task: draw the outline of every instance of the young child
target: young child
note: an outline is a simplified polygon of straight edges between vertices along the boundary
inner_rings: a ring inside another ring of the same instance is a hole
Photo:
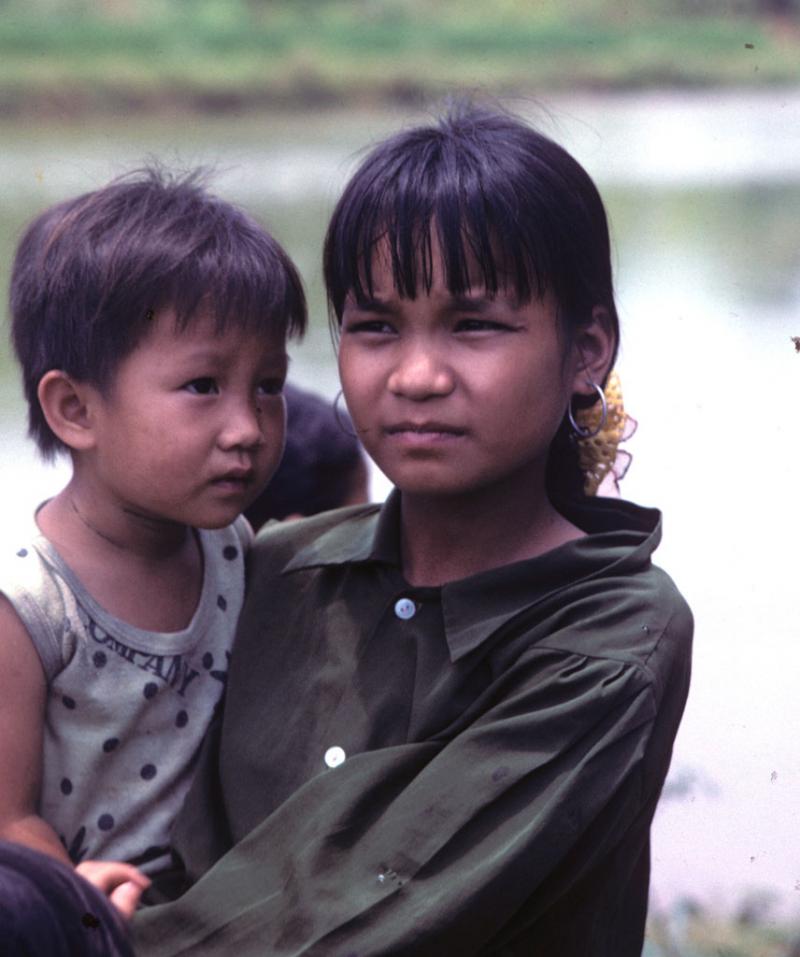
[[[47,210],[30,225],[19,244],[11,279],[12,336],[28,396],[30,432],[44,456],[66,451],[72,460],[72,478],[63,490],[36,510],[27,539],[7,544],[0,569],[0,836],[74,863],[129,913],[147,880],[170,859],[169,830],[192,776],[199,747],[224,688],[234,630],[243,597],[243,555],[253,535],[240,513],[255,499],[280,461],[285,425],[286,336],[302,333],[306,319],[305,298],[295,268],[277,242],[242,211],[206,192],[197,174],[179,179],[149,169]],[[124,862],[103,867],[96,860]]]
[[[254,550],[221,729],[176,823],[175,845],[194,884],[178,901],[138,914],[134,923],[140,957],[358,954],[389,957],[639,957],[648,895],[649,829],[688,689],[692,615],[671,580],[651,562],[662,531],[660,513],[624,501],[587,497],[578,446],[607,419],[604,389],[618,343],[606,217],[594,183],[570,154],[514,117],[467,107],[433,124],[404,131],[375,146],[354,174],[334,211],[325,246],[325,275],[336,329],[343,391],[356,432],[396,489],[383,506],[358,506],[264,530]],[[598,423],[589,430],[579,419],[582,408],[597,409]]]

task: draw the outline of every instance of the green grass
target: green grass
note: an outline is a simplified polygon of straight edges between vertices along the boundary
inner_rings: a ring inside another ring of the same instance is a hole
[[[679,924],[679,928],[672,926],[662,915],[650,916],[643,957],[793,957],[795,947],[800,941],[800,931],[796,925],[766,922],[746,923],[732,919],[724,919],[708,915],[698,914]]]
[[[627,15],[619,13],[620,5],[587,0],[565,7],[500,0],[481,8],[468,0],[441,0],[436,5],[418,0],[278,0],[266,3],[231,0],[138,0],[116,5],[126,14],[100,16],[97,5],[70,0],[48,0],[49,15],[42,14],[42,2],[0,1],[0,111],[11,113],[53,104],[62,109],[146,108],[163,102],[203,108],[217,100],[228,107],[321,100],[376,102],[434,95],[456,88],[476,88],[503,94],[563,88],[737,85],[800,82],[800,29],[782,31],[750,16]]]

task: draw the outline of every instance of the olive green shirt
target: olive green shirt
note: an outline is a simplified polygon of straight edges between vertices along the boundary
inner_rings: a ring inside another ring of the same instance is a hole
[[[205,762],[173,836],[194,886],[175,902],[147,909],[133,922],[140,957],[188,954],[246,957],[373,957],[395,955],[422,957],[633,957],[641,952],[648,891],[648,833],[688,689],[692,621],[690,611],[668,576],[650,563],[660,536],[660,513],[617,500],[595,500],[565,514],[589,534],[545,554],[434,588],[410,587],[401,574],[397,493],[382,507],[362,506],[264,530],[252,554],[249,589],[229,676],[224,721],[206,745]]]

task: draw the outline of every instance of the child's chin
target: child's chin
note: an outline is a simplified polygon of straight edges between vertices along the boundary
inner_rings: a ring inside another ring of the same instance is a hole
[[[187,523],[195,528],[212,531],[227,527],[243,512],[245,507],[247,507],[247,502],[238,506],[233,505],[228,509],[217,509],[212,512],[207,511],[194,517]]]

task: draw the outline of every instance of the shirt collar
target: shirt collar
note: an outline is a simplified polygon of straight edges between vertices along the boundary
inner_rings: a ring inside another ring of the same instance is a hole
[[[366,562],[377,562],[395,566],[398,572],[398,587],[406,594],[424,600],[425,593],[440,592],[446,638],[453,663],[474,650],[517,614],[583,581],[611,574],[629,574],[648,565],[661,536],[661,517],[658,509],[648,509],[620,499],[595,498],[562,510],[571,521],[587,533],[586,537],[568,543],[544,555],[486,571],[442,586],[438,589],[402,587],[400,539],[400,495],[395,489],[381,508],[374,506],[358,511],[326,532],[295,555],[285,567],[285,571],[322,566]]]

